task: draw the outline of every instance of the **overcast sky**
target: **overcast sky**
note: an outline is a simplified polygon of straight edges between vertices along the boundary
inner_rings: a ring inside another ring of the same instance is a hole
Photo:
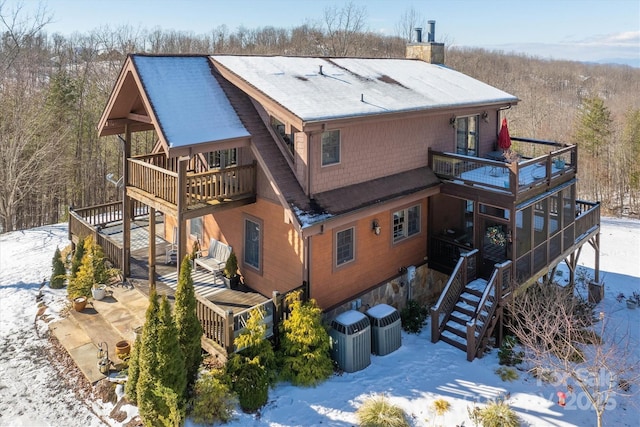
[[[402,14],[412,7],[426,20],[436,20],[436,41],[443,41],[452,46],[482,47],[523,53],[544,58],[595,61],[606,59],[623,59],[640,66],[640,0],[354,0],[355,5],[366,7],[368,29],[392,36]],[[127,24],[136,27],[149,29],[156,28],[205,33],[223,24],[233,31],[240,27],[255,28],[269,26],[288,28],[312,22],[321,23],[324,9],[328,6],[342,7],[346,2],[338,0],[46,0],[0,0],[2,15],[7,16],[20,3],[25,12],[33,10],[40,4],[45,7],[53,17],[53,22],[44,29],[49,33],[59,32],[68,35],[76,31],[83,33],[105,25],[116,27]]]

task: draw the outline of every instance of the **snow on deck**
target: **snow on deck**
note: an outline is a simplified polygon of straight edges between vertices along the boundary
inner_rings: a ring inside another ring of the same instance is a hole
[[[278,56],[216,56],[211,59],[230,70],[305,121],[316,121],[366,115],[423,110],[488,103],[514,103],[519,100],[514,96],[442,65],[431,64],[418,60],[396,59],[288,57]]]
[[[207,142],[218,141],[249,136],[222,89],[212,74],[209,59],[203,56],[190,57],[180,56],[147,56],[133,55],[133,61],[141,79],[163,133],[170,147],[178,147]]]

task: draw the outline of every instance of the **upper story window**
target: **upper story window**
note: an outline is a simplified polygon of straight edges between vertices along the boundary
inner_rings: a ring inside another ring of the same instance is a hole
[[[207,160],[209,168],[224,168],[230,166],[237,165],[237,148],[232,148],[232,149],[216,151],[211,152],[207,153]]]
[[[203,222],[202,217],[197,217],[189,220],[189,231],[191,236],[201,242],[203,233],[202,232],[203,226]]]
[[[292,127],[290,135],[286,131],[286,125],[275,117],[271,116],[271,125],[278,135],[279,135],[286,146],[289,152],[293,155],[295,151],[294,142],[294,133]]]
[[[336,232],[336,266],[340,266],[350,261],[354,260],[354,228],[353,227],[340,231]]]
[[[397,242],[407,238],[420,232],[420,205],[416,205],[405,209],[397,211],[393,213],[393,241]]]
[[[321,141],[322,159],[322,166],[325,166],[340,163],[340,130],[332,130],[330,131],[326,131],[322,133]]]
[[[478,116],[470,116],[466,117],[460,117],[456,119],[455,127],[456,129],[456,153],[464,155],[474,156],[478,156],[478,122],[479,124]]]

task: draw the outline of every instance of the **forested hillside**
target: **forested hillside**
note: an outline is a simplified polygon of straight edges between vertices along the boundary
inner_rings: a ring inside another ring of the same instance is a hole
[[[406,13],[399,20],[397,37],[382,36],[368,31],[362,10],[347,4],[343,9],[327,9],[318,24],[306,24],[289,29],[270,27],[230,30],[223,25],[201,35],[157,29],[148,30],[129,27],[99,28],[88,34],[63,35],[46,33],[48,18],[44,15],[21,19],[0,11],[0,232],[64,221],[68,206],[88,206],[118,199],[116,187],[107,177],[110,173],[115,181],[121,176],[120,143],[117,137],[98,138],[95,128],[127,53],[212,53],[384,57],[402,57],[417,17]],[[479,49],[446,48],[446,65],[520,97],[521,102],[506,112],[512,135],[578,144],[580,148],[580,198],[602,201],[605,214],[638,216],[640,179],[640,69],[613,65],[595,65],[564,61],[554,61]],[[150,151],[155,141],[154,134],[134,134],[134,154]]]

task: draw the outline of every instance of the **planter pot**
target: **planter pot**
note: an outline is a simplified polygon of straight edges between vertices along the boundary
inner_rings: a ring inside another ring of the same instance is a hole
[[[236,289],[238,286],[240,282],[240,276],[236,276],[238,275],[228,278],[225,276],[222,277],[226,287],[229,289]]]
[[[117,357],[118,357],[122,360],[128,356],[130,352],[131,348],[131,347],[128,341],[124,340],[116,343],[115,348],[115,352]]]
[[[92,297],[96,300],[101,300],[105,297],[106,293],[106,285],[96,285],[92,290]]]
[[[636,302],[631,300],[627,300],[626,303],[628,308],[631,309],[635,309],[637,307],[637,303]]]
[[[85,297],[79,297],[74,299],[72,304],[75,311],[79,312],[83,311],[86,306],[87,302],[87,298]]]

